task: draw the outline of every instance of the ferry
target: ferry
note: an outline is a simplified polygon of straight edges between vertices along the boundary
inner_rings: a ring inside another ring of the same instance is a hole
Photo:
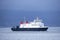
[[[41,19],[39,19],[38,17],[31,22],[26,21],[22,22],[20,22],[20,26],[16,26],[11,28],[12,31],[47,31],[48,27],[44,25],[44,24]]]

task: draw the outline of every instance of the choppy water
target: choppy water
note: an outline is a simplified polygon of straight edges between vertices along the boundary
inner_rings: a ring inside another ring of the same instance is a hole
[[[10,30],[12,29],[8,28],[0,28],[0,40],[60,40],[60,27],[49,27],[47,31],[20,31],[14,32]]]

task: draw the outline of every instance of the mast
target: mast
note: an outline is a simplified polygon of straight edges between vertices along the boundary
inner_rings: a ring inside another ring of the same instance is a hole
[[[26,21],[24,16],[24,18],[24,24]]]

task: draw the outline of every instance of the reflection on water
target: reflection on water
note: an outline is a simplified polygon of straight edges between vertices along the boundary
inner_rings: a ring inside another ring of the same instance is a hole
[[[60,27],[49,27],[47,31],[11,31],[11,29],[9,28],[0,28],[0,40],[60,40],[60,30],[59,32],[60,28]]]

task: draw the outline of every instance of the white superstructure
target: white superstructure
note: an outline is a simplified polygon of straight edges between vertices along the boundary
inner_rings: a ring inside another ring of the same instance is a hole
[[[32,22],[27,23],[29,22],[27,22],[21,23],[19,28],[44,28],[45,27],[43,22],[42,24],[42,19],[41,21],[38,17]]]

